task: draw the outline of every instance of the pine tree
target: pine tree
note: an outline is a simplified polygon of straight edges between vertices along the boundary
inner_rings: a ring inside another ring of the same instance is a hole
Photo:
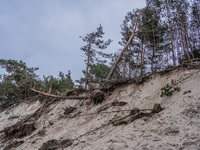
[[[191,41],[192,48],[195,53],[198,52],[196,53],[200,53],[200,5],[199,0],[193,0],[193,1],[191,5],[191,13],[190,15],[191,19],[190,24],[191,36],[190,36],[192,43]]]
[[[85,46],[81,47],[81,49],[84,53],[86,57],[87,55],[87,60],[85,60],[86,64],[86,70],[84,71],[85,75],[85,89],[87,89],[88,82],[89,76],[89,74],[88,73],[93,63],[98,62],[102,63],[106,61],[102,61],[96,57],[99,56],[104,57],[108,57],[111,55],[102,52],[102,51],[99,50],[104,50],[110,45],[111,41],[109,38],[107,41],[102,40],[104,34],[103,29],[104,28],[100,25],[97,29],[97,31],[90,33],[83,37],[84,36],[80,36],[80,37],[83,41],[87,43]]]

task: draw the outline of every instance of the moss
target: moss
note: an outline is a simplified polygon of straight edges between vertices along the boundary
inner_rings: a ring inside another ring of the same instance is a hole
[[[113,121],[121,118],[123,116],[116,116],[112,118],[111,121]]]
[[[140,112],[140,111],[137,107],[136,109],[132,109],[130,112],[130,115],[134,115]]]
[[[153,107],[152,113],[158,113],[163,110],[163,109],[160,104],[155,103]]]

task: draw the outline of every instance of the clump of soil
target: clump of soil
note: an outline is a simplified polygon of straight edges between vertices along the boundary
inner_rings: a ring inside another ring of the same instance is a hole
[[[69,139],[62,140],[58,140],[52,139],[54,140],[50,140],[45,143],[44,142],[40,149],[38,150],[55,150],[61,148],[65,148],[71,145],[72,145],[72,141]]]
[[[66,96],[78,96],[87,92],[87,90],[80,88],[76,89],[75,89],[68,91],[67,90]]]
[[[103,92],[99,90],[97,90],[93,91],[90,95],[91,103],[95,105],[100,104],[105,100],[105,96],[104,92]]]
[[[4,134],[5,134],[7,138],[11,138],[14,137],[18,138],[28,135],[30,135],[35,129],[34,123],[30,123],[32,124],[24,124],[20,126],[11,126],[4,129]]]
[[[70,115],[69,114],[74,112],[77,108],[73,107],[69,107],[68,109],[68,107],[63,110],[65,110],[64,114],[66,115]]]

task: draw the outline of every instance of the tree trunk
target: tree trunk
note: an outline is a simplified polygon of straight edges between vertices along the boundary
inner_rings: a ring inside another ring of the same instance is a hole
[[[122,79],[125,79],[125,71],[126,59],[126,53],[124,53],[123,68],[122,73]]]
[[[154,29],[154,25],[152,22],[152,27],[153,31],[152,29],[153,33],[153,53],[151,61],[152,61],[151,64],[152,75],[154,72],[154,60],[156,47],[155,38]]]
[[[134,78],[138,77],[137,76],[138,64],[139,54],[140,54],[138,50],[137,60],[136,61],[136,66]]]
[[[186,48],[185,57],[189,56],[188,57],[190,60],[189,55],[188,44],[187,43],[185,33],[184,33],[182,21],[179,13],[180,12],[177,6],[177,12],[179,20],[182,33],[183,45],[185,45]],[[185,49],[184,50],[185,52]]]
[[[172,54],[173,62],[173,66],[176,66],[175,55],[174,49],[172,36],[171,25],[170,21],[169,14],[168,2],[169,1],[165,0],[166,9],[167,13],[168,21],[170,31],[170,35],[172,50]]]
[[[136,30],[139,17],[140,17],[149,6],[152,1],[153,0],[151,0],[143,10],[137,17],[134,24],[134,21],[132,26],[133,28],[133,30],[132,35],[130,37],[127,43],[123,49],[115,63],[110,71],[110,72],[107,77],[106,80],[109,80],[113,74],[117,66],[120,61],[122,56],[123,56],[123,54],[126,50],[131,42],[135,35]]]
[[[59,99],[73,99],[71,100],[76,99],[78,100],[79,98],[80,100],[84,99],[88,99],[90,97],[86,96],[59,96],[47,93],[42,92],[34,89],[32,88],[29,89],[37,93],[39,93],[43,95],[53,97]]]
[[[90,60],[90,54],[91,46],[91,42],[89,42],[88,53],[88,57],[86,69],[85,78],[85,89],[87,89],[88,81],[88,71]]]
[[[192,56],[192,59],[194,59],[193,51],[192,48],[189,37],[187,28],[186,27],[184,23],[184,28],[186,33],[186,37],[190,48],[190,52]]]
[[[144,60],[145,48],[143,46],[143,38],[142,40],[141,49],[142,53],[141,51],[141,57],[140,70],[140,75],[142,78],[143,74],[143,70]]]

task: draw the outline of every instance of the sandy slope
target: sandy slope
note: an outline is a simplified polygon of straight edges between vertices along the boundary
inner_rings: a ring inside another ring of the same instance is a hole
[[[39,149],[46,141],[54,139],[73,139],[89,131],[109,122],[109,120],[116,116],[124,116],[130,112],[103,113],[90,115],[84,115],[86,114],[95,113],[98,109],[104,105],[109,104],[115,101],[121,101],[129,103],[123,106],[113,106],[104,111],[108,112],[118,110],[124,110],[136,108],[145,109],[153,107],[154,103],[160,103],[165,109],[159,113],[154,115],[151,117],[144,117],[126,125],[114,126],[111,124],[88,135],[74,141],[72,145],[62,149],[77,150],[83,149],[86,150],[123,150],[121,149],[133,150],[200,150],[200,73],[198,69],[186,70],[177,69],[164,75],[155,74],[144,83],[138,86],[138,87],[133,84],[125,85],[116,88],[110,96],[100,105],[89,107],[85,105],[82,106],[78,105],[78,109],[73,113],[69,115],[72,116],[78,112],[82,112],[76,118],[67,118],[64,114],[64,108],[76,105],[79,101],[63,100],[57,103],[53,104],[49,107],[50,112],[43,114],[36,123],[36,130],[29,136],[19,139],[12,139],[15,140],[22,140],[25,142],[16,148],[16,150],[34,150]],[[6,126],[11,125],[27,115],[32,113],[41,105],[39,101],[32,103],[23,103],[16,107],[0,113],[0,130],[4,129]],[[179,81],[181,92],[174,92],[173,96],[162,98],[160,96],[162,86],[163,87],[168,83],[170,83],[172,79]],[[2,142],[1,139],[0,149],[3,149],[10,141]],[[44,136],[38,135],[38,131],[44,128],[46,132]],[[11,116],[19,116],[19,118],[13,117]]]

